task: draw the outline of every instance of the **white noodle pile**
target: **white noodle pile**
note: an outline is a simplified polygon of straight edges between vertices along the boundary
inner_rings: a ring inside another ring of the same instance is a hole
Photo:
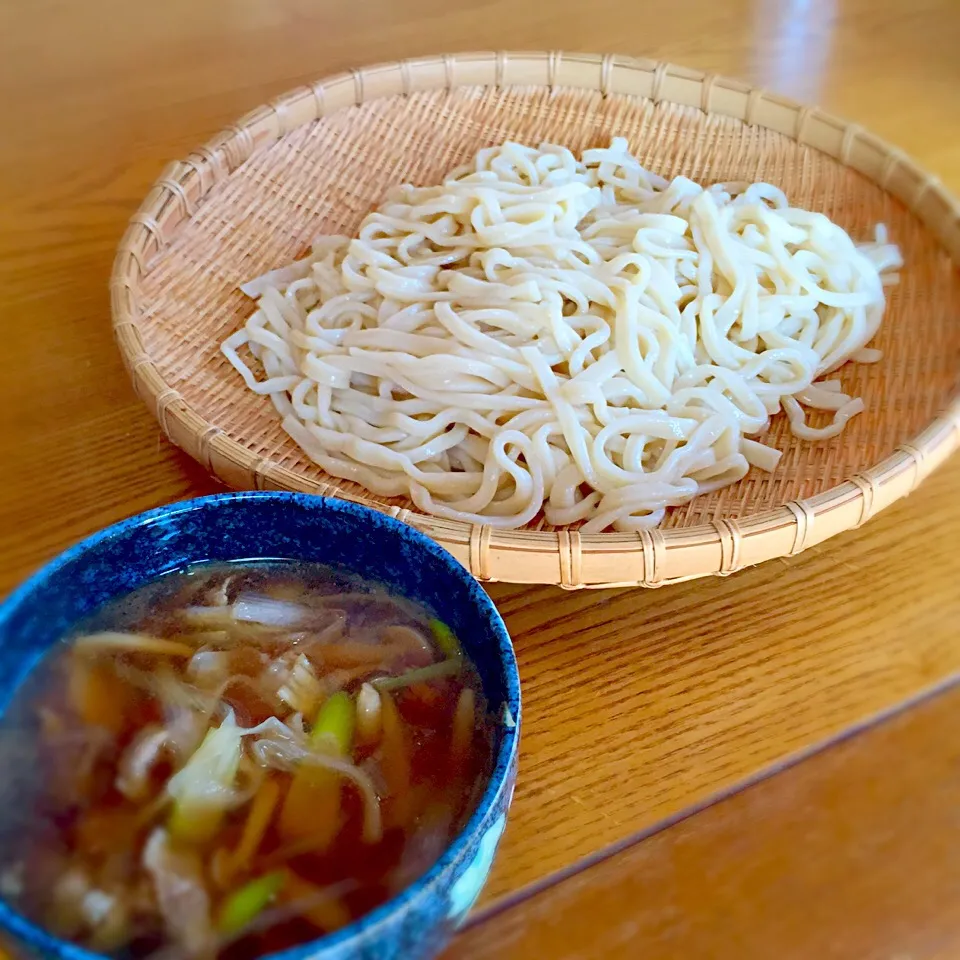
[[[387,496],[406,495],[424,513],[507,528],[524,526],[540,515],[555,526],[584,521],[582,531],[633,530],[658,525],[667,508],[741,479],[752,465],[773,470],[780,453],[754,439],[783,408],[797,437],[812,440],[835,436],[864,404],[842,393],[838,381],[815,382],[849,359],[878,360],[878,351],[862,350],[878,330],[885,304],[882,273],[902,263],[881,224],[872,243],[858,244],[824,215],[790,207],[783,192],[768,184],[719,184],[705,188],[681,176],[669,182],[643,169],[619,137],[608,148],[586,150],[580,161],[566,148],[544,144],[537,150],[513,143],[486,149],[436,187],[399,186],[361,225],[357,238],[321,237],[307,258],[242,287],[260,303],[248,321],[221,348],[252,390],[272,397],[288,434],[326,472]],[[832,424],[816,430],[805,423],[804,407],[834,411]],[[237,351],[245,343],[268,377],[259,382]]]

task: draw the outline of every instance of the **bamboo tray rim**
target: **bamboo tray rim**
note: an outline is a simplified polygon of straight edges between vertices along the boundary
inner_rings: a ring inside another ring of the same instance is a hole
[[[148,403],[169,438],[197,458],[209,472],[235,485],[238,474],[254,488],[296,490],[353,500],[411,524],[446,546],[478,579],[557,584],[565,588],[663,585],[710,575],[725,575],[770,559],[792,556],[843,531],[853,529],[913,490],[960,445],[960,395],[954,395],[947,406],[922,432],[879,463],[815,495],[741,517],[728,517],[686,528],[583,535],[576,531],[505,530],[437,518],[342,491],[335,482],[314,482],[273,461],[261,458],[198,414],[162,376],[145,348],[139,328],[138,285],[181,224],[192,216],[206,195],[252,156],[295,129],[349,107],[380,98],[468,86],[574,88],[677,104],[774,130],[822,152],[857,171],[901,201],[939,241],[956,266],[960,259],[960,205],[935,177],[922,170],[901,151],[857,125],[738,80],[647,58],[555,52],[480,52],[416,58],[345,71],[292,90],[246,114],[185,159],[170,164],[150,190],[120,242],[110,283],[114,335],[138,395]]]

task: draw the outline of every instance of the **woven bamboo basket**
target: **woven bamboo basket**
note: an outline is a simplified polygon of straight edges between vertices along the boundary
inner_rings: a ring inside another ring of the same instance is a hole
[[[250,113],[189,157],[165,169],[122,238],[111,283],[114,330],[133,384],[170,439],[231,486],[297,490],[361,501],[412,524],[440,542],[480,579],[559,584],[565,587],[652,586],[734,571],[773,558],[792,555],[860,524],[912,490],[960,444],[960,273],[960,206],[937,182],[898,151],[859,127],[736,81],[662,63],[609,56],[549,53],[480,53],[404,61],[339,74],[294,91]],[[507,140],[561,142],[576,152],[624,135],[643,164],[667,177],[681,173],[695,180],[768,180],[782,187],[795,204],[826,213],[858,238],[867,238],[876,222],[885,222],[907,261],[876,341],[885,357],[878,365],[847,364],[839,371],[846,392],[863,397],[867,407],[837,439],[810,443],[794,439],[783,416],[775,418],[766,440],[784,452],[774,474],[753,471],[739,483],[673,510],[658,531],[588,535],[541,525],[509,532],[424,516],[402,500],[386,500],[324,474],[285,436],[269,399],[249,393],[218,348],[251,312],[252,305],[237,289],[240,283],[302,255],[317,233],[350,233],[391,184],[430,183],[481,148]]]

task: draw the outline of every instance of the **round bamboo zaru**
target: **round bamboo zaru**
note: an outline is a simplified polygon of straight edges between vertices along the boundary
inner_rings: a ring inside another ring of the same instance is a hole
[[[297,490],[361,501],[420,528],[446,547],[480,579],[559,584],[565,587],[657,586],[707,575],[724,575],[763,561],[798,553],[866,520],[912,490],[960,444],[960,274],[960,207],[940,184],[896,150],[857,126],[742,83],[658,62],[576,53],[480,53],[411,60],[342,73],[293,91],[247,115],[186,159],[166,167],[122,238],[111,282],[114,331],[136,390],[173,441],[231,486]],[[351,233],[389,186],[399,182],[430,183],[481,148],[507,140],[560,142],[574,150],[608,142],[612,135],[625,136],[643,164],[668,177],[682,173],[698,181],[767,179],[783,187],[795,204],[825,212],[862,240],[883,220],[907,260],[876,343],[885,353],[879,365],[846,364],[839,373],[848,392],[864,397],[868,409],[833,440],[810,443],[793,438],[783,416],[774,417],[767,439],[785,453],[773,475],[754,470],[738,484],[672,510],[658,531],[588,535],[540,524],[514,532],[434,518],[324,474],[284,435],[269,398],[250,394],[219,352],[220,342],[242,323],[254,305],[236,290],[240,283],[302,255],[316,233]]]

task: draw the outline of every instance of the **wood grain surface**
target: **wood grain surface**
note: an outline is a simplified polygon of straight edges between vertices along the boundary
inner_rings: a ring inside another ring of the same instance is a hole
[[[0,98],[6,118],[0,144],[0,323],[6,360],[0,384],[0,594],[73,540],[113,521],[159,503],[219,489],[194,463],[167,444],[128,386],[110,335],[107,281],[114,248],[130,215],[163,166],[257,104],[303,81],[371,61],[477,48],[568,48],[654,56],[747,79],[846,116],[904,148],[956,190],[960,188],[960,7],[955,0],[675,0],[594,0],[590,4],[525,0],[366,0],[173,0],[151,5],[112,0],[0,3]],[[567,594],[552,588],[491,586],[516,641],[524,683],[525,721],[520,778],[510,824],[484,902],[509,902],[590,858],[927,689],[960,671],[960,461],[956,457],[914,495],[863,528],[798,557],[718,580],[658,590]],[[703,884],[703,956],[735,956],[744,913],[730,914]],[[741,894],[773,910],[814,905],[815,866],[808,887],[768,886],[763,872],[742,874]],[[831,797],[843,816],[864,808],[874,788],[854,778]],[[788,863],[802,840],[787,829],[765,833],[768,857]],[[883,762],[894,769],[928,743],[909,727]],[[715,871],[734,871],[742,856],[734,842],[711,847]],[[730,835],[748,831],[756,809],[737,807]],[[846,919],[838,908],[824,920],[842,948]],[[903,787],[919,803],[925,788],[919,773]],[[852,856],[854,837],[840,829],[832,842]],[[789,818],[801,816],[788,791],[779,798]],[[529,953],[551,956],[535,939],[522,941]],[[860,957],[853,940],[835,956]],[[550,943],[542,919],[528,922]]]
[[[496,915],[479,912],[443,960],[510,960],[527,957],[666,960],[735,957],[739,960],[911,960],[960,957],[960,859],[955,854],[960,815],[960,739],[952,735],[960,707],[960,689],[956,689],[857,736],[563,881]]]

